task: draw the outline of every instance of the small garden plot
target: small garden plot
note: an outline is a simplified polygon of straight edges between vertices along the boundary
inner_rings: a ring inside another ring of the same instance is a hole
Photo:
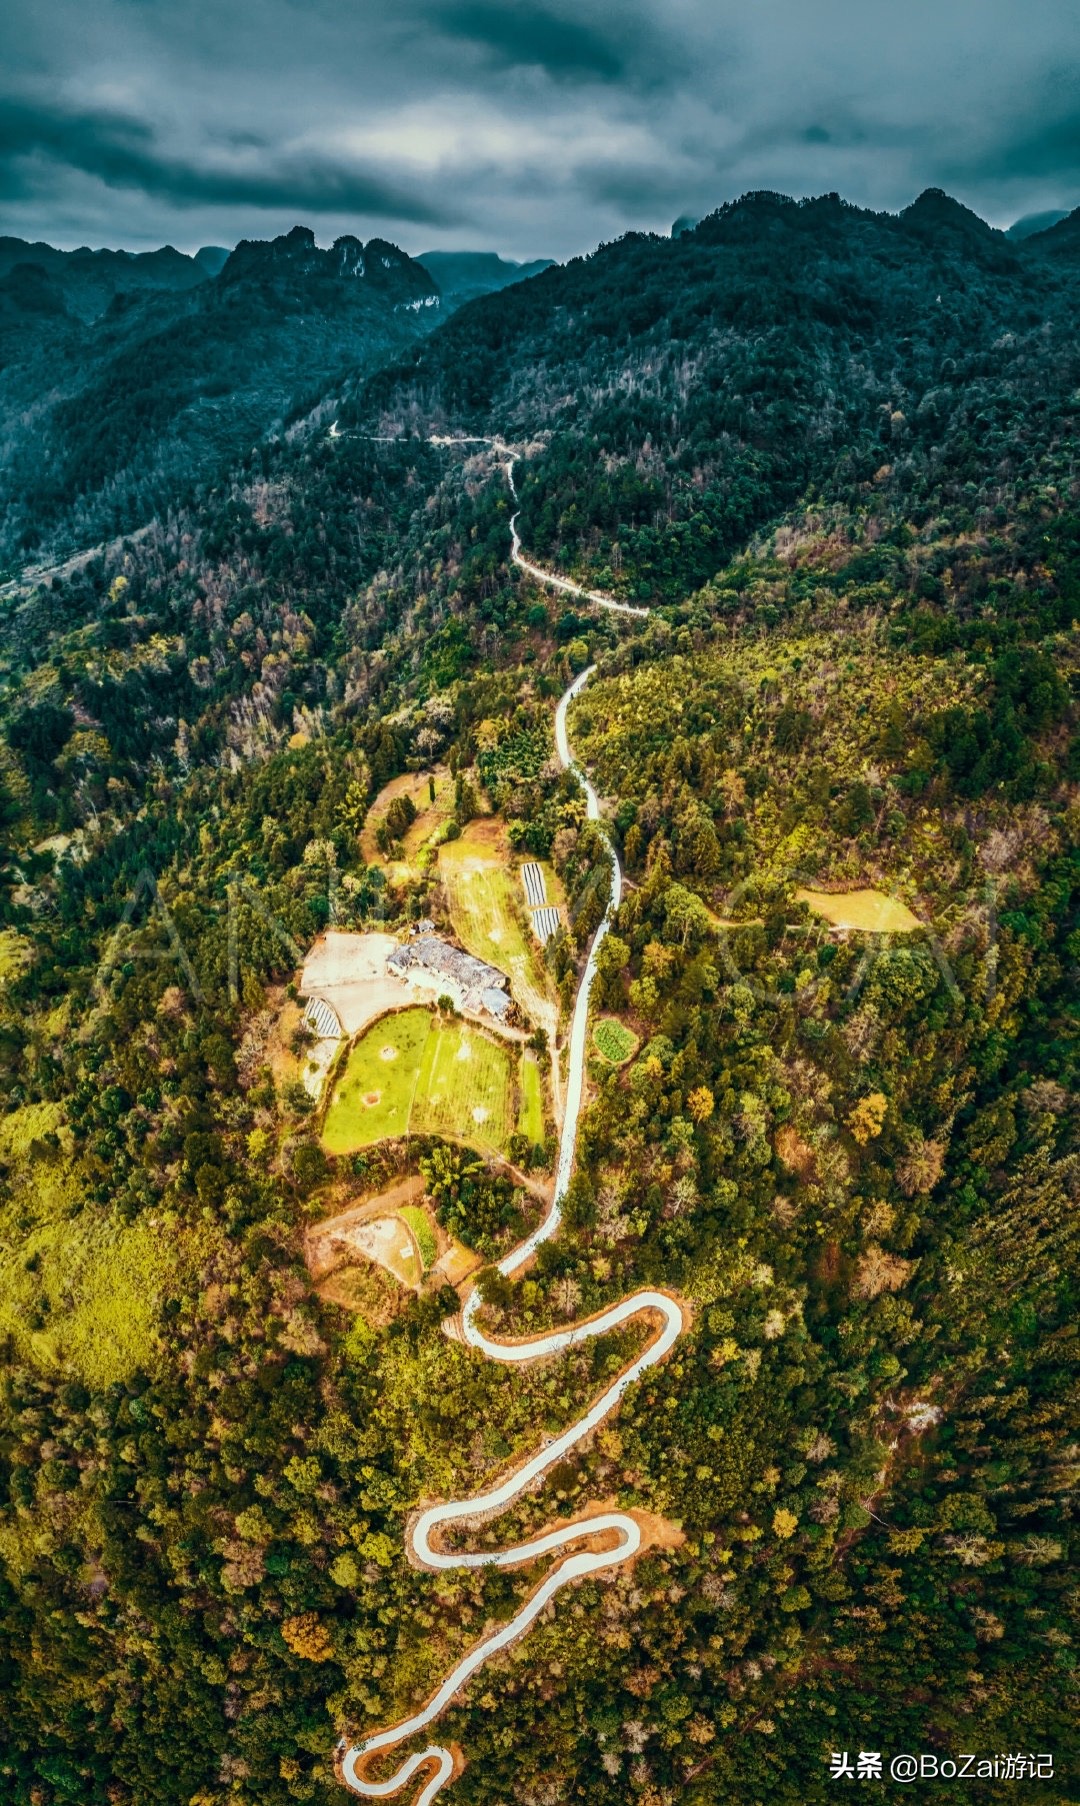
[[[609,1017],[598,1020],[593,1027],[593,1044],[604,1060],[613,1065],[622,1065],[635,1053],[639,1045],[639,1040],[632,1030],[619,1020]]]
[[[518,1129],[534,1146],[543,1144],[544,1138],[543,1082],[537,1060],[527,1052],[522,1058],[520,1070],[520,1091]]]
[[[513,1126],[513,1079],[518,1053],[458,1019],[447,1021],[419,1006],[382,1019],[361,1036],[350,1052],[327,1109],[322,1140],[329,1153],[342,1154],[410,1133],[435,1133],[466,1142],[486,1151],[504,1152]]]
[[[405,1205],[399,1210],[398,1215],[411,1231],[419,1251],[425,1273],[433,1265],[438,1257],[438,1243],[435,1231],[427,1214],[419,1205]]]
[[[431,794],[432,780],[429,773],[410,773],[397,777],[385,786],[371,806],[361,834],[361,852],[368,865],[391,863],[420,866],[425,863],[423,856],[450,819],[454,805],[454,783],[446,770],[440,766],[434,774],[434,799]],[[380,827],[387,826],[392,837],[386,845],[381,845]]]

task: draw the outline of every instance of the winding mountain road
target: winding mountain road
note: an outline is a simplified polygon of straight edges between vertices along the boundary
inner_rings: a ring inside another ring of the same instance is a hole
[[[647,607],[628,604],[598,591],[588,589],[572,579],[563,577],[534,563],[525,556],[517,526],[521,511],[517,507],[510,520],[512,562],[533,578],[549,587],[609,611],[632,617],[647,618],[650,612]],[[428,435],[427,443],[442,447],[488,445],[505,456],[504,470],[514,502],[520,501],[512,473],[518,457],[502,439],[488,436]],[[400,435],[362,435],[371,443],[400,443]],[[329,428],[329,439],[336,440],[346,437],[338,429],[336,419]]]
[[[340,1770],[346,1784],[365,1799],[392,1797],[422,1771],[431,1770],[413,1806],[428,1806],[455,1772],[455,1757],[449,1748],[435,1743],[409,1755],[392,1776],[379,1782],[368,1777],[372,1761],[428,1729],[450,1705],[461,1688],[491,1657],[521,1636],[562,1588],[572,1581],[624,1563],[640,1549],[643,1532],[629,1512],[604,1511],[497,1552],[447,1552],[438,1535],[445,1525],[469,1523],[501,1513],[597,1428],[617,1407],[641,1374],[666,1356],[685,1327],[684,1311],[675,1299],[657,1290],[642,1290],[590,1318],[565,1329],[520,1340],[501,1340],[487,1336],[477,1320],[481,1299],[474,1288],[464,1305],[460,1324],[465,1342],[491,1359],[514,1365],[549,1357],[643,1317],[656,1327],[652,1340],[574,1424],[490,1489],[472,1497],[428,1506],[411,1523],[406,1535],[416,1563],[433,1570],[518,1567],[578,1544],[589,1544],[558,1562],[510,1620],[467,1652],[423,1707],[410,1717],[341,1751]],[[520,1271],[541,1244],[557,1232],[572,1173],[583,1093],[589,1004],[599,950],[621,897],[622,871],[614,846],[608,841],[612,899],[596,933],[575,1002],[570,1035],[567,1093],[553,1202],[541,1225],[498,1264],[506,1277]],[[564,768],[573,770],[585,792],[588,819],[600,821],[599,801],[591,783],[572,757],[567,732],[567,707],[592,676],[592,666],[575,679],[558,704],[555,723],[557,755]],[[597,601],[581,588],[553,579],[560,586]],[[607,601],[621,612],[644,613]],[[512,461],[507,473],[513,492]]]
[[[524,556],[516,524],[520,516],[519,508],[511,517],[510,526],[512,544],[511,553],[513,562],[537,580],[564,593],[573,595],[603,609],[630,616],[646,618],[650,612],[647,607],[635,606],[619,601],[600,592],[587,589],[570,579],[561,577],[533,563]],[[505,466],[508,483],[515,502],[519,499],[514,481],[513,470],[516,459],[512,454]]]

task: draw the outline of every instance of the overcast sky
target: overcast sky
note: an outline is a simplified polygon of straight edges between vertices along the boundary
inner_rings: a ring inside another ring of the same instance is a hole
[[[677,214],[700,214],[752,187],[804,194],[836,190],[860,204],[897,209],[928,185],[942,185],[998,225],[1035,210],[1080,203],[1080,11],[1075,0],[685,0],[179,0],[3,0],[0,22],[0,232],[73,245],[227,244],[309,222],[323,243],[344,231],[384,235],[414,252],[437,246],[495,249],[514,257],[567,256],[634,227],[666,231]]]

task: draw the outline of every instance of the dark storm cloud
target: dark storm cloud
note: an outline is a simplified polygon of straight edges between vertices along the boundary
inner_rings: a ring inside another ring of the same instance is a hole
[[[960,179],[973,175],[984,180],[1063,178],[1077,185],[1080,174],[1080,108],[1059,119],[1042,119],[1035,125],[1024,122],[971,159],[959,159],[951,168]]]
[[[434,205],[399,185],[347,164],[314,157],[287,157],[256,170],[198,165],[160,153],[147,121],[110,112],[72,112],[0,98],[0,198],[10,200],[30,195],[63,168],[97,178],[109,187],[137,190],[184,209],[202,204],[265,208],[291,207],[317,214],[351,212],[421,224],[445,225],[454,218],[452,208]],[[242,148],[258,148],[264,141],[256,134],[234,134]]]
[[[231,242],[313,220],[323,237],[371,226],[415,249],[431,244],[497,248],[513,256],[568,255],[632,227],[665,230],[677,214],[702,213],[747,189],[767,187],[799,194],[838,190],[862,205],[901,208],[926,186],[943,185],[994,221],[1080,200],[1080,99],[1075,8],[1052,0],[784,0],[393,0],[105,0],[7,0],[0,32],[0,229],[67,243]]]
[[[11,198],[33,189],[33,167],[41,159],[99,176],[105,182],[144,181],[150,132],[144,122],[104,112],[71,114],[0,97],[0,197]]]
[[[556,15],[542,7],[480,2],[453,6],[437,15],[438,28],[444,35],[464,39],[481,47],[497,67],[538,67],[556,80],[594,80],[616,82],[627,75],[627,59],[623,50],[583,23]]]

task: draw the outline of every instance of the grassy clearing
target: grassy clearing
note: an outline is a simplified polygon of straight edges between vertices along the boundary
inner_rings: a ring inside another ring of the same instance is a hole
[[[429,845],[454,813],[454,781],[444,767],[435,772],[435,799],[431,801],[429,773],[409,773],[391,780],[377,796],[370,809],[361,834],[361,851],[366,863],[380,865],[423,865],[428,863],[427,852]],[[387,861],[377,845],[376,832],[394,800],[405,795],[409,797],[417,811],[417,817]]]
[[[607,1017],[597,1021],[593,1027],[592,1037],[594,1045],[603,1058],[613,1065],[622,1065],[637,1051],[639,1039],[628,1026],[614,1018]]]
[[[425,1271],[433,1265],[438,1256],[438,1242],[430,1221],[425,1211],[418,1205],[407,1205],[400,1208],[398,1215],[412,1232],[418,1246]]]
[[[161,1225],[139,1222],[122,1228],[92,1208],[72,1220],[42,1224],[0,1261],[0,1333],[10,1334],[20,1355],[46,1367],[71,1369],[89,1385],[99,1387],[126,1379],[132,1372],[154,1366],[161,1305],[177,1288],[191,1255],[186,1239],[174,1231],[163,1235]]]
[[[63,1122],[63,1109],[58,1103],[43,1102],[36,1104],[28,1104],[0,1118],[0,1157],[8,1162],[17,1161],[26,1155],[33,1140],[43,1138],[48,1132],[58,1132]]]
[[[544,1140],[543,1080],[536,1059],[527,1052],[522,1058],[519,1076],[520,1095],[518,1129],[534,1145],[541,1145]]]
[[[468,1142],[484,1151],[504,1152],[512,1127],[512,1066],[515,1058],[510,1049],[461,1021],[445,1022],[424,1008],[405,1010],[374,1024],[350,1051],[328,1107],[323,1128],[323,1142],[329,1152],[341,1155],[406,1133],[436,1133]]]
[[[876,933],[909,932],[920,927],[918,920],[898,898],[869,889],[860,889],[836,893],[800,888],[795,891],[796,900],[805,902],[809,908],[839,929]]]
[[[434,1020],[430,1011],[417,1007],[377,1021],[349,1052],[326,1114],[322,1138],[329,1151],[342,1154],[384,1139],[407,1135],[421,1057]]]
[[[65,1154],[62,1112],[56,1104],[30,1104],[0,1119],[0,1157],[11,1170],[10,1194],[0,1209],[0,1336],[10,1336],[19,1356],[47,1368],[67,1369],[92,1386],[107,1385],[155,1364],[161,1305],[183,1284],[201,1250],[194,1236],[175,1225],[141,1219],[129,1225],[118,1223],[108,1210],[86,1202],[79,1172]],[[60,1147],[44,1142],[50,1132],[59,1136]]]
[[[17,977],[27,968],[32,958],[32,946],[28,940],[13,929],[0,930],[0,986]]]

